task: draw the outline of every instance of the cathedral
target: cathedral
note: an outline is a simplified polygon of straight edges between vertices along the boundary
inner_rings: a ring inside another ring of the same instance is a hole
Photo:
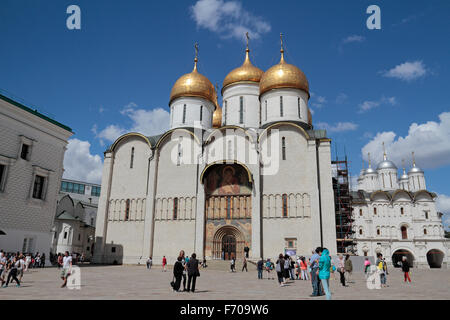
[[[101,263],[117,263],[132,264],[143,263],[150,255],[157,264],[165,256],[169,262],[175,260],[181,249],[188,254],[196,253],[199,258],[228,260],[234,257],[241,259],[247,250],[251,259],[276,258],[280,253],[294,255],[310,255],[312,247],[323,246],[336,255],[336,230],[332,181],[330,141],[324,130],[315,130],[308,104],[310,96],[308,80],[299,68],[286,62],[281,38],[280,62],[264,72],[251,63],[248,39],[243,64],[225,76],[221,90],[222,106],[218,102],[218,90],[197,68],[198,57],[197,48],[192,72],[182,75],[173,85],[169,99],[170,115],[170,130],[154,137],[132,132],[119,137],[105,152],[103,173],[96,225],[96,238],[93,262]]]
[[[407,174],[403,163],[403,174],[398,179],[398,168],[392,161],[388,160],[386,152],[384,152],[383,160],[377,165],[376,169],[372,168],[369,154],[369,165],[367,169],[362,169],[358,179],[358,191],[352,193],[354,222],[353,226],[354,240],[357,244],[357,254],[363,256],[375,256],[380,253],[396,267],[404,255],[412,266],[436,268],[449,265],[448,255],[450,243],[445,239],[441,213],[436,210],[436,194],[431,192],[427,191],[424,171],[417,166],[412,152],[412,166]]]

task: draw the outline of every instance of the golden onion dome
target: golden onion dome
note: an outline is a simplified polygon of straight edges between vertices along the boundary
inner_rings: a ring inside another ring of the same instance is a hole
[[[203,98],[215,104],[216,91],[212,83],[208,79],[208,78],[201,74],[197,70],[197,64],[198,60],[196,56],[193,71],[180,77],[175,83],[171,91],[169,105],[174,100],[180,97],[198,97]]]
[[[284,50],[282,46],[281,53],[281,58],[280,63],[276,65],[267,70],[263,75],[260,82],[260,95],[261,95],[268,91],[273,89],[284,88],[293,88],[302,90],[308,93],[309,97],[309,86],[308,81],[304,73],[300,69],[293,65],[286,63],[284,59]]]
[[[255,83],[259,83],[264,72],[260,69],[256,67],[250,62],[249,53],[250,51],[247,45],[246,53],[246,57],[244,63],[239,67],[231,71],[225,78],[223,82],[222,93],[226,87],[230,86],[230,85],[242,82],[244,83],[251,82]]]
[[[213,128],[220,128],[222,125],[222,108],[218,105],[217,104],[216,109],[213,114]]]

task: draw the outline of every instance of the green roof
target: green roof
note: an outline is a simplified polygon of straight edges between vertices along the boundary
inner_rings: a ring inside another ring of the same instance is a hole
[[[7,97],[1,94],[0,95],[0,99],[1,99],[24,110],[41,118],[68,131],[73,132],[71,128],[60,123],[40,113],[36,110],[34,110],[26,106]]]

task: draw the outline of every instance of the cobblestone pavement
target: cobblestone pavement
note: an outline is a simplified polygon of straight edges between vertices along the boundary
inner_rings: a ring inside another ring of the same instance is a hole
[[[268,280],[265,272],[263,280],[258,280],[254,266],[250,266],[248,273],[238,272],[234,273],[205,269],[201,269],[201,277],[197,279],[197,293],[173,293],[169,284],[172,279],[172,269],[162,273],[161,267],[155,266],[149,270],[142,266],[81,266],[81,290],[70,290],[66,288],[61,288],[60,271],[55,268],[35,269],[28,272],[24,275],[22,287],[18,288],[13,285],[7,288],[0,288],[0,299],[140,299],[217,299],[226,300],[303,299],[312,299],[321,300],[325,297],[311,298],[311,285],[309,281],[293,281],[284,287],[280,287],[275,280]],[[347,287],[341,287],[336,274],[336,280],[331,280],[332,299],[450,299],[450,270],[446,269],[418,270],[412,270],[412,284],[403,283],[401,270],[392,270],[388,277],[388,287],[380,290],[368,290],[362,273],[354,273],[352,277],[354,282]]]

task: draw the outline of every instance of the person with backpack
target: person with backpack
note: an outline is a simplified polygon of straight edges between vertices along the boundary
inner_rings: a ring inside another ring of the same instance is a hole
[[[331,300],[330,281],[329,283],[330,278],[331,258],[329,255],[329,253],[328,249],[324,248],[323,249],[320,255],[319,264],[319,268],[318,275],[321,281],[326,296],[326,300]]]
[[[276,266],[275,270],[277,273],[278,280],[279,284],[281,287],[285,285],[284,278],[284,270],[285,262],[283,254],[280,254],[278,259],[276,262]]]
[[[369,275],[370,268],[371,264],[369,258],[366,257],[364,263],[364,269],[365,277],[367,278]]]
[[[263,259],[260,259],[257,263],[258,279],[263,279],[263,273],[264,263]]]
[[[284,283],[287,284],[289,279],[290,279],[290,256],[286,254],[284,257],[284,264],[283,275],[285,279]]]
[[[271,279],[270,274],[270,273],[273,269],[273,264],[270,259],[271,258],[268,258],[265,264],[265,269],[267,273],[267,279],[269,280]],[[272,280],[274,279],[273,277]]]

